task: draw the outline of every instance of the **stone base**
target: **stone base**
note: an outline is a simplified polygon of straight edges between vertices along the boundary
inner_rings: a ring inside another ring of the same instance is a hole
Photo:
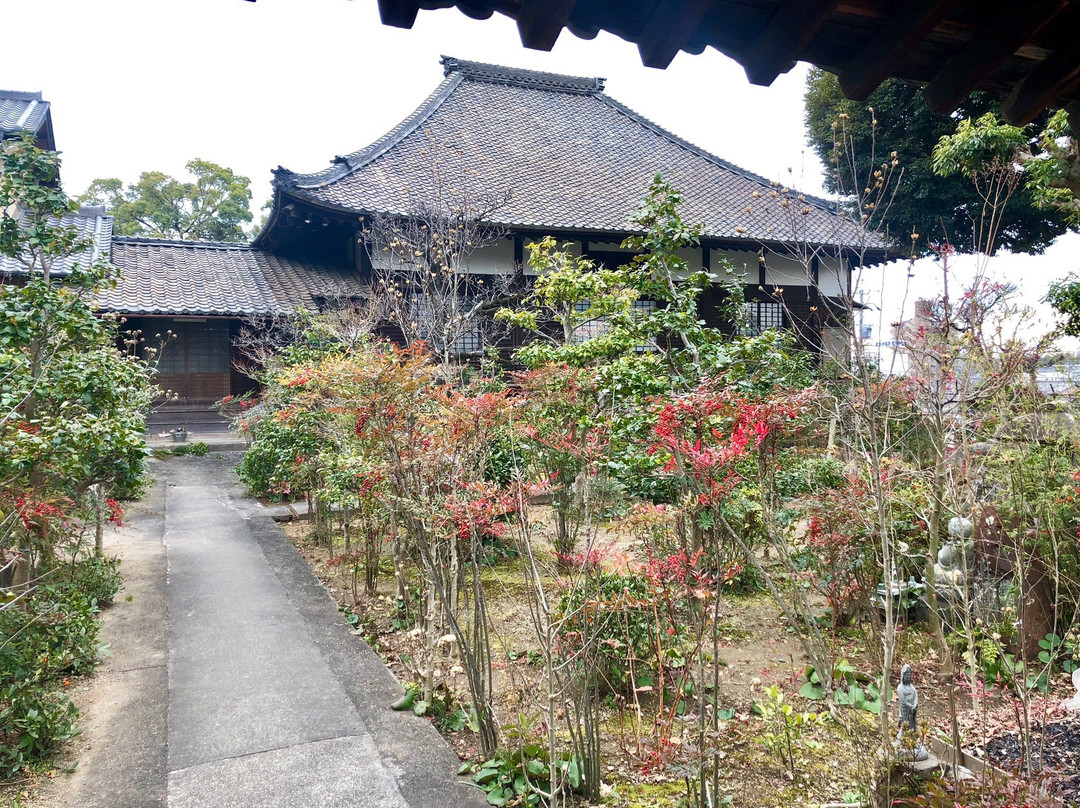
[[[927,759],[919,761],[901,761],[904,765],[917,775],[921,777],[928,777],[938,772],[941,768],[941,764],[938,758],[931,753],[928,753]]]

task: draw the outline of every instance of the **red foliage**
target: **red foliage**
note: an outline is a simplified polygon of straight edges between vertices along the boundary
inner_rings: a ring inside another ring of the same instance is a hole
[[[109,512],[108,521],[117,527],[122,526],[124,515],[124,510],[118,501],[112,498],[106,498],[105,503],[106,507]]]
[[[54,502],[36,499],[28,492],[19,496],[15,502],[15,507],[18,512],[18,516],[24,529],[39,537],[44,538],[52,531],[69,525],[71,520],[69,515],[75,505],[69,498],[64,497]]]

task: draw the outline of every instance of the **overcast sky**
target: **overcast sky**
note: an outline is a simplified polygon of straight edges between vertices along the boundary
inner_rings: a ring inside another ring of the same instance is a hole
[[[642,67],[636,46],[605,33],[588,42],[564,31],[551,54],[522,48],[514,21],[497,14],[487,21],[473,21],[455,9],[421,12],[412,30],[381,26],[375,0],[92,0],[0,0],[2,28],[38,33],[5,38],[0,54],[0,87],[42,91],[51,103],[58,146],[65,154],[64,180],[69,192],[80,193],[94,176],[116,176],[130,181],[149,168],[178,173],[193,156],[220,162],[251,178],[258,205],[269,196],[270,171],[279,164],[305,173],[323,168],[333,157],[365,147],[413,111],[443,79],[439,55],[604,78],[610,95],[693,142],[751,170],[779,179],[790,169],[805,175],[804,189],[821,190],[819,161],[805,152],[801,98],[806,69],[797,69],[768,88],[751,87],[740,66],[713,50],[696,57],[681,53],[666,72]]]
[[[68,193],[79,194],[94,177],[114,176],[130,182],[147,169],[182,175],[185,162],[196,157],[215,161],[251,178],[256,209],[270,196],[271,169],[278,165],[308,173],[325,167],[333,156],[359,150],[390,130],[420,104],[442,79],[439,55],[608,79],[607,93],[678,135],[742,167],[813,193],[821,193],[821,165],[805,143],[802,96],[806,69],[801,65],[766,88],[750,86],[741,67],[712,49],[696,57],[681,52],[664,72],[642,67],[636,46],[605,33],[588,42],[564,31],[551,54],[522,48],[514,22],[497,14],[487,21],[473,21],[456,10],[421,11],[413,30],[391,29],[380,24],[374,0],[0,0],[0,88],[41,91],[51,104],[57,144],[64,154],[63,180]],[[1080,237],[1070,235],[1038,259],[1005,257],[996,261],[994,271],[1019,281],[1028,300],[1038,300],[1050,281],[1080,267]],[[931,266],[919,265],[914,296],[929,293],[936,273]],[[893,285],[884,322],[900,318],[895,304],[901,297]],[[906,269],[885,273],[893,284],[906,281]]]

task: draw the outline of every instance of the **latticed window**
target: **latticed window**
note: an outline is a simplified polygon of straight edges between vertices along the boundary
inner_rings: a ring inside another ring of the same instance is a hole
[[[230,369],[229,347],[230,343],[228,325],[219,321],[200,322],[176,321],[169,326],[176,336],[165,344],[157,365],[157,373],[162,374],[191,374],[228,373]]]
[[[450,348],[450,353],[455,354],[464,354],[475,353],[481,351],[483,346],[483,340],[481,330],[478,323],[474,322],[469,326],[467,331],[460,336]]]
[[[610,323],[608,317],[599,317],[575,328],[572,340],[573,344],[580,344],[589,339],[603,335],[610,329]],[[632,302],[632,311],[640,317],[656,309],[656,302],[648,299],[639,299]],[[591,303],[587,301],[575,303],[574,309],[576,314],[580,315],[587,311]],[[644,346],[638,349],[643,350]]]
[[[572,341],[573,344],[580,344],[590,339],[601,336],[609,330],[609,322],[607,317],[599,317],[577,326],[573,332]],[[580,315],[585,313],[589,308],[591,304],[589,301],[575,303],[574,308],[575,314]]]
[[[743,336],[751,336],[760,334],[769,329],[783,329],[786,324],[782,303],[769,301],[752,301],[745,304],[746,322],[742,330]]]
[[[466,326],[460,335],[448,349],[448,353],[458,355],[480,352],[483,348],[483,335],[481,326],[478,319]],[[412,319],[416,323],[422,338],[431,341],[430,330],[436,319],[435,314],[426,296],[422,294],[414,292],[411,297],[412,309]],[[471,309],[474,302],[466,299],[459,303],[459,310],[466,311]]]

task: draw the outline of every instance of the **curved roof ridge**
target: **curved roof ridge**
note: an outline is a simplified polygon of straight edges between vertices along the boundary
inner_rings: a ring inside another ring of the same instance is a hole
[[[743,168],[702,148],[659,125],[604,92],[596,96],[613,108],[662,137],[723,168],[770,189],[789,187]],[[810,202],[830,213],[835,213],[838,207],[829,200],[813,195],[798,192],[805,201]],[[789,190],[798,191],[792,186]]]
[[[185,248],[205,248],[253,250],[257,249],[249,242],[221,242],[159,238],[139,236],[114,236],[112,240],[113,244],[135,244],[164,245]]]
[[[366,147],[343,156],[336,156],[329,167],[321,171],[310,174],[295,173],[280,166],[273,171],[274,177],[272,184],[276,187],[298,188],[303,189],[323,186],[344,177],[374,160],[392,148],[419,128],[442,104],[463,81],[462,74],[447,76],[436,89],[414,112],[385,135]]]
[[[517,68],[459,59],[444,55],[439,60],[444,69],[444,75],[448,77],[457,73],[474,80],[517,85],[530,88],[576,93],[595,94],[603,91],[606,79],[599,77],[584,77],[553,73],[522,68]]]

